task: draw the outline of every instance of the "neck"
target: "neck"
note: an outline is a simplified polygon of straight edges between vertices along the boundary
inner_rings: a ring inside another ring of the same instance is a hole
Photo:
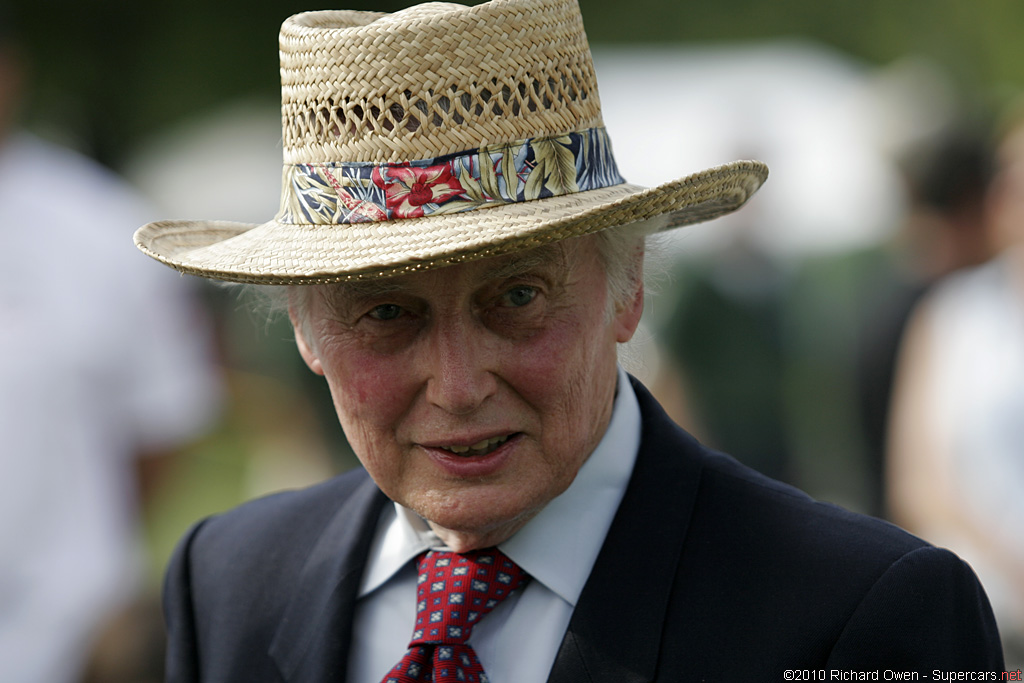
[[[497,546],[507,540],[523,527],[534,516],[532,514],[526,517],[517,519],[495,528],[484,531],[476,531],[470,532],[447,529],[428,520],[428,524],[434,533],[455,553],[464,553],[479,549]]]

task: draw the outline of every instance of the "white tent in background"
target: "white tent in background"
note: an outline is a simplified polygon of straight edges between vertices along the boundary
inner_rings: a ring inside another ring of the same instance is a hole
[[[833,51],[800,41],[758,45],[695,48],[605,47],[594,51],[605,120],[622,174],[631,182],[650,185],[736,159],[755,158],[766,161],[772,172],[766,185],[744,210],[726,218],[675,232],[673,242],[682,252],[698,254],[726,243],[741,228],[769,254],[782,258],[867,246],[887,237],[899,222],[903,205],[901,184],[887,149],[905,135],[942,125],[944,107],[914,101],[920,88],[895,89],[901,101],[891,99],[893,88],[882,88],[883,78]]]

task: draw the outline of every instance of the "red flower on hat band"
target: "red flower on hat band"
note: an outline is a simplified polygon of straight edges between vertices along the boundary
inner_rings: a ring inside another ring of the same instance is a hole
[[[448,164],[423,167],[401,166],[379,167],[373,168],[372,180],[375,185],[384,190],[387,210],[396,218],[410,218],[421,217],[425,215],[424,205],[442,203],[464,193],[464,189],[452,173]]]

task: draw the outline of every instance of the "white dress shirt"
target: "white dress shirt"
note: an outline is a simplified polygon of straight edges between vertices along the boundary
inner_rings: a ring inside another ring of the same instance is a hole
[[[514,593],[474,627],[470,641],[492,683],[539,683],[546,681],[577,601],[594,564],[630,478],[640,443],[640,412],[635,395],[623,370],[619,369],[617,393],[609,426],[598,446],[583,465],[572,484],[499,548],[532,577],[524,590]],[[414,626],[416,606],[416,569],[412,559],[425,550],[445,547],[422,518],[399,504],[384,508],[370,553],[356,608],[347,680],[353,683],[380,683],[387,672],[405,655]]]

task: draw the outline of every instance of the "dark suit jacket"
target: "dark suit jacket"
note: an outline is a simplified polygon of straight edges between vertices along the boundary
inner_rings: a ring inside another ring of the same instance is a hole
[[[888,524],[815,501],[795,489],[759,475],[726,456],[709,451],[673,424],[639,383],[635,383],[642,412],[642,444],[630,484],[563,638],[549,681],[622,683],[646,681],[782,681],[785,670],[820,670],[887,671],[1002,671],[999,638],[986,597],[970,568],[948,551],[936,549]],[[197,525],[182,542],[168,570],[164,602],[169,629],[168,682],[344,681],[350,640],[352,608],[374,527],[386,499],[360,470],[306,490],[267,497]]]

